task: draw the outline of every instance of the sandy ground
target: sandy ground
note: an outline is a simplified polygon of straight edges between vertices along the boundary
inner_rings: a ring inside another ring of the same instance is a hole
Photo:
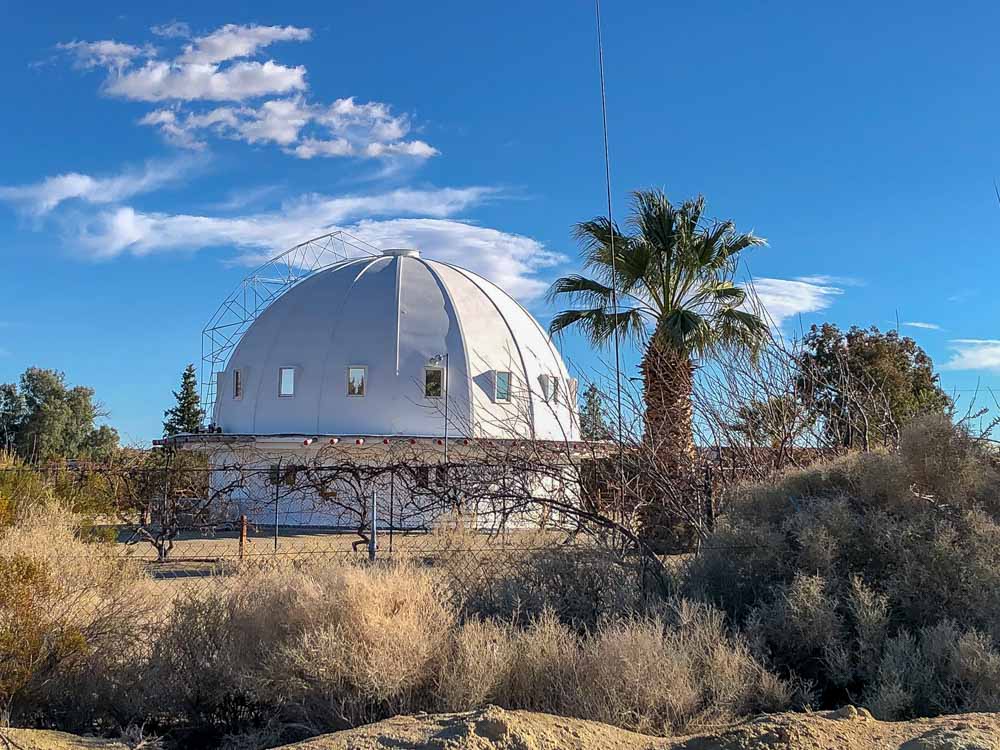
[[[110,740],[79,736],[52,731],[0,728],[0,750],[128,750],[127,745]]]
[[[866,711],[848,707],[832,713],[766,715],[722,731],[681,738],[666,739],[650,737],[591,722],[521,711],[508,711],[491,707],[471,713],[395,718],[369,726],[324,736],[286,747],[290,750],[376,750],[391,748],[403,750],[569,750],[599,748],[610,750],[884,750],[1000,750],[1000,714],[974,714],[900,723],[876,722]]]
[[[285,750],[479,750],[784,750],[1000,750],[1000,714],[972,714],[896,723],[875,721],[865,710],[848,707],[837,711],[808,714],[782,714],[763,716],[720,731],[669,739],[645,736],[597,723],[523,711],[507,711],[493,706],[467,713],[396,717],[382,722],[285,746]],[[0,750],[128,750],[120,743],[46,731],[0,729]]]

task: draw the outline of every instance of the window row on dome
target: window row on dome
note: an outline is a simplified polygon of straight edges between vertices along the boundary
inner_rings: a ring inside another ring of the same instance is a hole
[[[424,368],[423,390],[425,398],[442,398],[447,390],[447,377],[443,367],[429,366]],[[351,397],[363,397],[367,396],[368,370],[367,365],[351,365],[346,368],[346,396]],[[513,376],[511,371],[493,370],[493,401],[506,404],[512,400]],[[294,397],[296,392],[296,368],[292,366],[281,366],[277,372],[277,394],[280,399]],[[560,377],[544,374],[539,377],[543,401],[555,403],[561,399]],[[239,369],[232,369],[232,400],[242,400],[244,391],[243,371]],[[575,390],[576,381],[571,379],[568,384],[571,392]],[[568,394],[571,403],[576,394],[572,393]]]

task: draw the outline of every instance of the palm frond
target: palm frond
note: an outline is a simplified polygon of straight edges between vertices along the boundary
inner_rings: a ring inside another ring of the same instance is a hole
[[[721,309],[716,315],[716,323],[718,346],[730,349],[746,349],[755,354],[768,337],[769,329],[764,319],[754,313],[732,307]]]
[[[556,280],[550,287],[546,294],[547,301],[552,302],[563,296],[569,296],[573,301],[583,305],[608,307],[612,305],[614,289],[596,280],[576,274],[572,274]]]
[[[606,345],[612,338],[616,330],[622,339],[633,342],[641,342],[645,337],[647,331],[641,310],[636,309],[624,310],[616,313],[601,308],[567,310],[559,313],[550,321],[549,330],[550,334],[555,335],[571,328],[578,328],[594,345],[601,346]]]

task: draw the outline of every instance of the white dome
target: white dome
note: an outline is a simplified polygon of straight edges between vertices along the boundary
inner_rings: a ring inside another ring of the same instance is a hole
[[[347,435],[441,437],[444,424],[444,399],[425,396],[425,370],[437,355],[447,354],[447,397],[450,436],[578,440],[575,387],[556,348],[538,322],[510,296],[490,282],[462,268],[422,258],[416,250],[390,250],[379,256],[345,261],[301,281],[272,303],[245,332],[218,383],[214,422],[227,433],[265,435]],[[365,368],[365,396],[348,395],[348,368]],[[295,381],[292,396],[279,395],[280,371]]]

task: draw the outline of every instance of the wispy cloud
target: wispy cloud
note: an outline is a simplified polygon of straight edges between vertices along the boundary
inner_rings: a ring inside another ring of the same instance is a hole
[[[184,47],[170,56],[151,43],[133,44],[112,40],[67,42],[57,46],[72,57],[77,68],[104,68],[108,72],[101,89],[105,95],[137,101],[163,104],[139,119],[140,124],[156,128],[167,141],[184,148],[201,149],[212,136],[258,144],[274,144],[296,158],[341,157],[376,159],[392,164],[423,161],[440,153],[426,141],[410,137],[413,127],[409,114],[393,112],[388,103],[373,101],[363,102],[352,96],[342,97],[329,104],[307,100],[306,67],[252,58],[276,42],[304,42],[312,39],[312,29],[300,27],[227,24],[209,33],[191,38],[189,26],[178,21],[151,29],[162,40],[190,38]]]
[[[123,69],[137,59],[155,56],[157,50],[152,45],[146,44],[139,46],[111,40],[100,40],[91,42],[81,41],[74,41],[58,44],[57,48],[66,52],[73,58],[75,66],[81,69],[90,69],[98,67],[106,68],[120,74]]]
[[[903,323],[904,326],[920,329],[931,330],[941,330],[941,326],[935,323],[916,321],[908,321]]]
[[[190,251],[211,247],[231,246],[237,249],[236,260],[253,265],[312,235],[341,228],[378,247],[409,246],[420,248],[427,256],[462,265],[485,276],[524,301],[538,298],[548,285],[537,273],[566,260],[534,239],[450,218],[489,197],[494,191],[485,187],[461,189],[399,190],[379,194],[337,197],[309,196],[287,204],[278,211],[231,217],[141,212],[126,206],[101,212],[83,227],[75,242],[95,260],[130,254],[139,256],[172,251]]]
[[[984,339],[954,339],[947,344],[952,351],[951,358],[942,365],[940,369],[949,370],[981,370],[1000,374],[1000,340]]]
[[[268,26],[228,24],[204,36],[198,38],[184,48],[184,52],[176,59],[179,64],[210,64],[253,55],[261,49],[279,41],[308,41],[312,35],[311,29],[291,26]]]
[[[42,216],[52,211],[65,201],[78,200],[92,204],[114,204],[143,193],[147,193],[179,180],[203,163],[203,159],[186,156],[177,159],[149,161],[141,167],[127,169],[116,175],[96,176],[73,172],[48,177],[37,183],[17,186],[0,186],[0,199],[13,204],[25,212],[35,216]]]
[[[825,279],[829,277],[807,277],[793,279],[757,278],[750,285],[757,298],[777,328],[782,326],[785,321],[797,315],[822,311],[830,307],[838,296],[843,294],[843,289],[828,283],[817,283],[817,279]]]
[[[185,22],[175,20],[168,23],[153,26],[150,30],[155,35],[166,38],[187,38],[191,36],[190,26]]]
[[[310,195],[285,203],[280,210],[230,217],[138,211],[128,205],[100,212],[84,226],[78,238],[79,245],[93,258],[111,258],[122,254],[145,255],[158,252],[230,245],[243,250],[272,251],[282,249],[311,236],[355,220],[384,216],[396,218],[404,215],[437,218],[452,216],[481,201],[493,192],[490,188],[473,187],[460,189],[401,190],[365,195],[330,196]]]
[[[856,277],[833,275],[820,275],[810,275],[798,277],[797,280],[803,282],[823,286],[844,286],[857,287],[865,285],[865,281]]]

